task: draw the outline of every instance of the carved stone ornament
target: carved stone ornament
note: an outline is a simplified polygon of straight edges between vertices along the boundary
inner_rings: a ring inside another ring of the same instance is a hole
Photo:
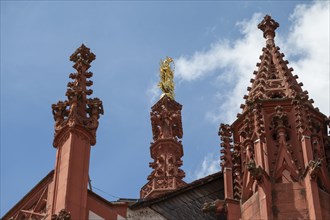
[[[222,200],[218,199],[217,200],[210,202],[205,202],[202,207],[202,211],[205,213],[211,212],[215,212],[218,215],[227,213],[227,205],[225,201],[226,200]]]
[[[66,211],[67,210],[63,209],[57,214],[53,214],[51,217],[51,220],[71,220],[71,216],[70,212]]]
[[[309,114],[308,117],[308,128],[311,132],[313,134],[317,134],[321,131],[322,127],[321,123],[311,114]]]
[[[70,57],[71,61],[75,62],[73,67],[78,71],[75,73],[71,73],[69,77],[74,81],[67,84],[67,93],[66,91],[67,100],[58,102],[57,104],[52,104],[52,111],[55,122],[55,133],[54,146],[57,147],[59,143],[59,134],[64,130],[68,128],[74,128],[78,126],[86,130],[86,131],[91,137],[91,145],[94,145],[96,141],[96,131],[98,127],[98,123],[99,115],[104,113],[102,102],[99,98],[86,98],[94,92],[90,89],[87,88],[94,83],[90,80],[86,80],[92,76],[92,73],[87,71],[90,67],[90,63],[95,59],[95,55],[84,45],[81,45]]]
[[[271,126],[270,124],[270,129],[275,130],[279,129],[280,128],[288,128],[289,126],[287,113],[283,112],[283,107],[281,106],[276,106],[275,108],[275,112],[273,116],[272,117]]]
[[[311,160],[308,165],[311,179],[315,180],[317,176],[321,169],[322,163],[322,159],[318,159],[316,160]]]
[[[292,101],[293,106],[294,104],[295,121],[298,138],[301,139],[304,135],[307,128],[306,125],[306,118],[305,113],[306,115],[305,103],[307,102],[307,98],[299,95],[297,95]]]
[[[241,137],[242,136],[245,139],[251,139],[251,138],[253,134],[253,121],[248,117],[247,116],[244,120],[244,124],[241,129],[240,127],[239,133]]]
[[[272,117],[270,124],[269,129],[272,130],[273,139],[278,141],[279,142],[285,142],[289,140],[290,138],[289,132],[288,131],[291,127],[289,124],[289,122],[287,114],[283,111],[283,107],[281,106],[276,106],[275,108],[275,112]],[[282,140],[283,138],[283,134],[284,136],[284,140]]]
[[[254,116],[255,120],[255,131],[257,135],[260,139],[264,140],[265,134],[265,128],[263,116],[261,112],[262,111],[261,109],[262,105],[260,103],[256,103],[254,108],[253,111]]]
[[[231,154],[232,142],[232,131],[230,125],[221,123],[219,128],[218,135],[219,135],[221,140],[221,145],[220,143],[221,148],[220,153],[221,151],[221,157],[220,155],[221,162],[220,164],[222,168],[223,171],[225,167],[232,167],[232,158]]]
[[[151,109],[150,115],[153,137],[153,141],[150,147],[151,156],[154,161],[148,164],[153,170],[147,178],[149,182],[141,188],[140,195],[143,198],[151,198],[173,190],[186,184],[182,179],[185,177],[185,172],[179,168],[183,163],[181,159],[183,155],[183,149],[181,139],[183,135],[181,113],[182,105],[174,100],[174,92],[173,73],[170,64],[173,60],[167,57],[164,61],[161,61],[160,72],[160,76],[161,80],[159,86],[163,92],[163,94],[160,99]]]
[[[242,165],[241,154],[241,148],[240,144],[236,143],[235,143],[232,154],[233,172],[233,185],[234,199],[240,200],[239,199],[241,198],[242,184],[242,180],[241,176],[242,172],[242,168],[241,163]]]
[[[140,195],[141,198],[145,198],[152,190],[153,188],[152,186],[153,182],[149,182],[141,188]]]
[[[263,171],[262,167],[258,166],[257,168],[255,161],[254,160],[250,160],[247,164],[247,169],[250,173],[253,178],[259,182],[263,181],[262,180],[263,175]]]
[[[275,36],[275,31],[279,26],[279,24],[268,15],[266,15],[263,20],[258,26],[258,28],[264,32],[264,38],[269,38],[273,39]]]
[[[163,96],[152,108],[152,110],[150,114],[152,127],[153,136],[153,140],[156,141],[159,139],[173,139],[177,140],[181,139],[183,134],[182,129],[182,125],[181,112],[182,106],[178,103],[166,96]]]

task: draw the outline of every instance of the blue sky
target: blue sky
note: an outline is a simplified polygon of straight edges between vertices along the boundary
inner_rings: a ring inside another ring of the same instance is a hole
[[[230,123],[234,120],[246,90],[264,44],[262,33],[256,26],[265,14],[269,14],[280,24],[275,41],[287,58],[312,98],[324,114],[329,115],[329,1],[323,1],[165,1],[114,2],[101,1],[1,1],[1,199],[1,216],[20,199],[54,167],[56,149],[52,147],[54,123],[50,105],[65,99],[66,85],[69,80],[68,75],[74,71],[68,57],[84,42],[96,55],[96,59],[92,64],[94,97],[99,97],[103,102],[105,113],[101,118],[97,134],[97,144],[91,149],[90,174],[93,186],[103,191],[94,191],[109,200],[120,198],[138,198],[140,189],[146,182],[151,170],[148,165],[151,161],[149,148],[152,137],[149,114],[150,108],[159,98],[160,93],[157,88],[159,61],[167,56],[173,57],[175,64],[176,100],[183,105],[183,144],[184,148],[183,167],[186,173],[185,181],[190,182],[198,178],[219,170],[219,146],[218,127],[221,122]]]

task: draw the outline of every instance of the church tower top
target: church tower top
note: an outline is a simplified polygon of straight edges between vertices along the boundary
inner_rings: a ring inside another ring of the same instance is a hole
[[[312,106],[313,100],[309,99],[308,92],[302,90],[303,84],[297,82],[298,76],[292,74],[293,69],[288,67],[288,61],[284,59],[284,55],[274,41],[275,31],[279,24],[267,14],[257,27],[263,31],[263,35],[266,40],[266,46],[263,48],[254,78],[250,80],[252,85],[247,88],[248,94],[244,96],[245,104],[240,107],[244,110],[231,125],[221,124],[219,131],[221,142],[221,164],[224,177],[224,189],[225,199],[218,201],[215,209],[220,214],[226,214],[228,219],[286,219],[298,213],[304,213],[306,219],[322,219],[322,192],[330,193],[329,167],[330,157],[329,137],[327,130],[329,118]],[[285,198],[289,194],[295,197],[290,204],[279,198]],[[304,192],[303,196],[294,195],[296,191]],[[305,205],[299,207],[298,203]]]
[[[278,100],[289,99],[300,100],[306,103],[312,108],[313,99],[309,100],[308,92],[302,89],[303,83],[297,81],[298,77],[297,75],[293,75],[293,68],[288,67],[289,62],[283,58],[286,56],[280,52],[280,48],[276,46],[274,41],[275,35],[275,31],[280,25],[267,14],[258,26],[261,31],[263,31],[263,35],[266,40],[266,45],[262,50],[261,56],[259,58],[260,62],[256,64],[258,70],[254,71],[255,78],[249,81],[253,84],[247,88],[248,94],[244,96],[245,104],[240,106],[242,107],[244,113],[251,104],[261,101]]]

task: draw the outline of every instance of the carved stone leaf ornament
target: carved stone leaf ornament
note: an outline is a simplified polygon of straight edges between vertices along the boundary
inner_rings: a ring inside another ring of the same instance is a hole
[[[57,214],[55,214],[51,216],[51,220],[71,220],[71,216],[70,212],[69,212],[64,209],[63,209]]]
[[[310,175],[311,179],[315,180],[317,176],[320,171],[322,164],[322,159],[317,159],[315,160],[311,160],[308,165],[310,173]]]
[[[218,215],[222,214],[226,214],[227,212],[227,205],[225,201],[226,200],[222,200],[218,199],[217,200],[209,202],[205,202],[203,205],[202,210],[204,213],[210,212],[214,212]]]
[[[250,173],[253,178],[259,182],[262,180],[263,172],[263,170],[259,165],[258,168],[254,160],[250,160],[247,164],[247,169]]]

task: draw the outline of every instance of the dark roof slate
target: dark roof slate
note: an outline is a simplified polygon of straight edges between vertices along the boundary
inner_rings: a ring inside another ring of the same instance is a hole
[[[202,207],[205,202],[209,202],[218,199],[224,199],[223,175],[220,171],[216,173],[197,180],[189,184],[174,191],[165,194],[153,199],[142,200],[130,206],[131,209],[137,209],[145,207],[149,207],[168,219],[209,219],[211,220],[216,219],[220,219],[213,213],[202,213]]]

